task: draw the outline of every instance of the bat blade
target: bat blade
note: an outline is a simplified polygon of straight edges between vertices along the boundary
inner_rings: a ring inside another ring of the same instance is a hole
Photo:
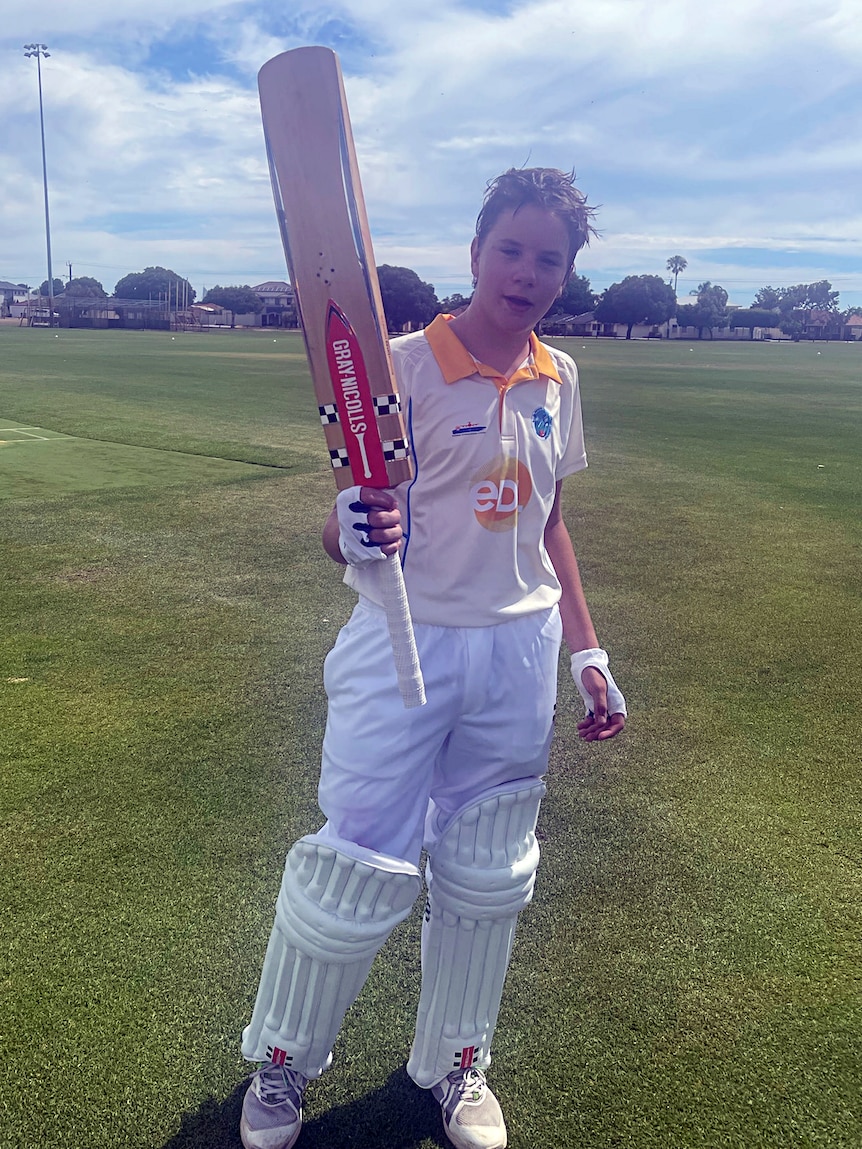
[[[324,47],[304,47],[278,55],[263,65],[258,76],[261,110],[276,209],[291,282],[295,292],[308,360],[338,490],[357,484],[383,488],[411,479],[412,466],[390,353],[384,315],[341,72],[336,54]],[[400,690],[406,707],[424,704],[425,695],[399,557],[394,555],[379,565]]]

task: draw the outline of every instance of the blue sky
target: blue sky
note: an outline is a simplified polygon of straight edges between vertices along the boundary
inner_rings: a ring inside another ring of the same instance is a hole
[[[31,7],[4,0],[0,34],[5,96],[0,128],[0,278],[37,286],[46,276],[36,65],[22,55],[24,43],[45,42],[52,56],[42,64],[54,273],[94,276],[110,291],[123,274],[164,265],[187,277],[199,292],[216,284],[255,283],[286,276],[272,204],[257,102],[256,71],[270,56],[303,43],[326,43],[341,56],[378,262],[411,266],[440,296],[469,289],[469,243],[485,182],[508,166],[539,165],[574,169],[599,214],[600,237],[580,257],[578,267],[597,291],[629,274],[667,274],[666,261],[678,253],[689,261],[677,285],[681,298],[707,278],[727,288],[732,302],[747,305],[758,288],[830,279],[843,306],[862,305],[862,24],[858,0],[589,0],[441,0],[419,6],[407,0],[292,1],[212,0],[192,11],[169,0],[45,0]]]

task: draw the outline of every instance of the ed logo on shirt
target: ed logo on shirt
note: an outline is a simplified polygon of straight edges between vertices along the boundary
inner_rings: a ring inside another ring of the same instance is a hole
[[[530,475],[524,464],[511,457],[499,456],[474,475],[470,491],[473,510],[477,520],[484,528],[496,532],[512,530],[517,520],[518,513],[523,510],[532,495],[533,487]]]

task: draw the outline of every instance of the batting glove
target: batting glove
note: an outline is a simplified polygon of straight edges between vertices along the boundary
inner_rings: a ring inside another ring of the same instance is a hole
[[[386,558],[379,546],[370,542],[367,536],[371,528],[368,522],[368,513],[374,509],[360,500],[360,486],[354,486],[339,492],[336,501],[337,514],[339,525],[339,548],[344,559],[350,566],[364,566]]]
[[[594,701],[583,684],[581,676],[584,669],[588,667],[596,667],[607,681],[607,710],[609,715],[620,713],[627,716],[627,709],[624,697],[618,688],[608,667],[608,656],[605,650],[596,648],[579,651],[571,655],[571,668],[574,681],[587,709],[588,715],[593,713]]]

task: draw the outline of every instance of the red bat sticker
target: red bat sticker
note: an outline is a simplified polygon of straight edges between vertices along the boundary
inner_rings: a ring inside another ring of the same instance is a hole
[[[333,301],[329,299],[326,326],[326,345],[328,365],[351,471],[356,482],[374,487],[386,487],[390,485],[382,446],[377,427],[370,386],[364,361],[358,339],[346,316]]]

